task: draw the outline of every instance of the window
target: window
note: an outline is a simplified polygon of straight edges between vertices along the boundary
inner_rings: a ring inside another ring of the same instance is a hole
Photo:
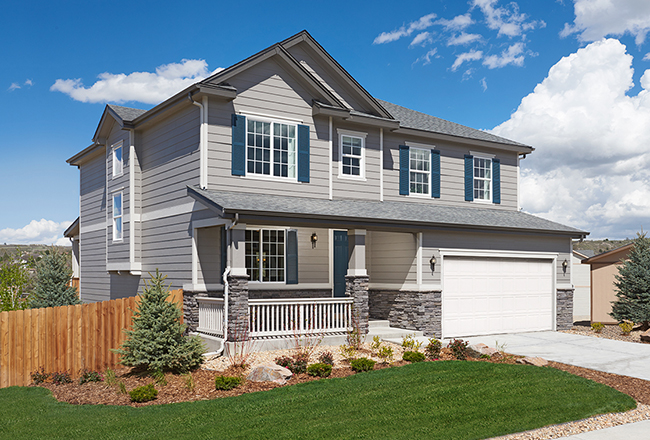
[[[474,200],[484,200],[488,202],[492,200],[492,159],[486,159],[482,157],[474,157]]]
[[[122,213],[123,209],[122,202],[122,192],[113,195],[113,241],[121,241],[123,238],[123,230]]]
[[[122,147],[121,143],[113,147],[112,162],[112,176],[115,177],[123,175],[123,166]]]
[[[341,151],[341,166],[340,175],[359,177],[364,177],[363,168],[363,157],[364,137],[342,134],[340,139]]]
[[[268,122],[250,119],[247,122],[247,172],[251,174],[269,175],[296,179],[296,169],[297,157],[296,146],[297,140],[296,131],[296,125],[274,122]]]
[[[429,193],[430,177],[430,169],[431,151],[417,148],[409,148],[409,186],[410,194],[419,194],[428,195]]]
[[[285,230],[277,230],[261,229],[259,230],[246,230],[245,235],[245,249],[246,269],[251,281],[270,282],[285,282]]]

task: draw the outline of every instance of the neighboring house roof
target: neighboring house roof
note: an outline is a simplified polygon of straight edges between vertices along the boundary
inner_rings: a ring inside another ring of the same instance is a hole
[[[528,147],[527,145],[523,144],[482,131],[468,127],[417,111],[385,101],[378,100],[380,104],[388,110],[392,114],[394,118],[400,121],[400,126],[406,128],[410,128],[460,137],[512,145]]]
[[[582,260],[591,257],[595,255],[595,252],[592,250],[573,250],[573,255]]]
[[[582,264],[600,263],[598,262],[606,263],[617,262],[627,257],[627,255],[634,245],[634,243],[630,243],[628,244],[614,249],[594,256],[582,261]]]
[[[80,219],[78,216],[77,219],[64,231],[63,236],[69,238],[71,238],[79,235],[79,225]]]
[[[550,221],[519,211],[469,207],[454,207],[404,202],[387,202],[341,199],[333,200],[296,197],[277,196],[248,193],[207,190],[188,186],[188,194],[205,205],[219,211],[221,216],[244,214],[252,216],[267,216],[339,221],[411,224],[418,225],[505,230],[557,233],[569,235],[576,238],[587,236],[587,232]]]

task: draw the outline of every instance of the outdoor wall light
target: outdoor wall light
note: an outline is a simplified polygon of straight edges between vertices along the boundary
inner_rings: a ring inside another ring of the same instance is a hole
[[[318,237],[316,233],[313,233],[311,236],[312,249],[316,247],[316,244],[318,240]]]
[[[567,269],[568,265],[568,261],[565,259],[562,264],[563,273],[566,274]]]
[[[436,260],[435,255],[432,255],[432,256],[429,261],[432,272],[432,275],[435,269]]]

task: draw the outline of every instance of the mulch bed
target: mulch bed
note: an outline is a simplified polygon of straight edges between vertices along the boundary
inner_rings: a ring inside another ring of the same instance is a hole
[[[73,404],[128,405],[135,407],[229,397],[254,392],[265,391],[282,386],[271,382],[257,382],[245,381],[241,386],[229,391],[215,391],[214,380],[216,375],[245,376],[245,370],[231,368],[220,372],[212,370],[200,369],[191,373],[193,389],[188,385],[190,375],[181,375],[169,373],[165,375],[166,385],[156,384],[156,389],[160,392],[154,401],[143,403],[132,403],[128,394],[121,393],[117,385],[109,386],[102,382],[93,382],[80,385],[76,381],[70,384],[56,385],[48,382],[38,385],[50,389],[57,400]],[[650,381],[596,371],[550,361],[549,366],[602,383],[629,395],[641,403],[650,404]],[[115,370],[117,380],[123,382],[127,391],[137,387],[155,382],[153,378],[138,374],[128,367]],[[499,353],[489,359],[467,359],[471,361],[514,364],[520,356]],[[347,364],[333,369],[330,378],[347,377],[355,373]],[[285,386],[321,379],[304,374],[295,374]],[[375,369],[389,368],[406,365],[406,361],[398,361],[388,365],[376,364]],[[451,360],[455,359],[449,350],[444,347],[439,360]]]

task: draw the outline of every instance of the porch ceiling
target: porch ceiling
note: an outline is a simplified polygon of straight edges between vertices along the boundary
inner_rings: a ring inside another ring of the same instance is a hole
[[[315,219],[326,221],[348,221],[384,224],[422,226],[429,227],[445,227],[505,230],[511,231],[561,234],[577,238],[585,237],[588,233],[584,231],[547,220],[520,211],[470,207],[458,207],[434,205],[429,203],[395,202],[386,202],[342,199],[334,200],[235,192],[207,190],[192,186],[187,186],[188,195],[208,207],[218,212],[223,217],[230,217],[234,214],[292,218]]]

